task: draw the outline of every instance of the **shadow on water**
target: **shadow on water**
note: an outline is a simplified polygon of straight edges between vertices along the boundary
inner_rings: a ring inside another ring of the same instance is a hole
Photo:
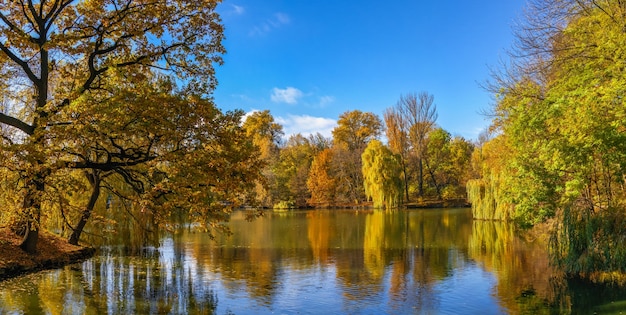
[[[117,314],[130,313],[153,314],[300,314],[326,312],[360,314],[424,313],[541,314],[617,313],[626,310],[626,289],[562,279],[550,266],[544,243],[528,241],[516,234],[512,226],[501,222],[473,221],[468,209],[446,209],[386,212],[329,210],[272,213],[249,223],[244,213],[234,213],[230,225],[233,236],[218,235],[214,241],[202,233],[186,229],[149,240],[128,232],[120,232],[117,238],[109,238],[96,257],[83,263],[52,271],[48,271],[0,282],[0,313],[5,314]]]

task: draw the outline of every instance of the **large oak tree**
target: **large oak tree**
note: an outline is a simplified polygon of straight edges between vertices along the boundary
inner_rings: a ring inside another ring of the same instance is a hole
[[[111,76],[116,73],[123,81],[144,73],[158,73],[172,78],[183,91],[193,91],[194,95],[207,97],[216,84],[213,64],[221,62],[222,44],[222,28],[219,17],[215,10],[218,1],[157,1],[105,0],[73,1],[69,0],[39,1],[6,1],[0,9],[0,84],[4,97],[0,121],[2,128],[2,149],[6,164],[11,163],[11,169],[20,174],[26,225],[22,248],[30,253],[36,250],[40,217],[47,179],[58,167],[81,167],[106,170],[112,169],[111,160],[95,161],[68,156],[60,144],[72,134],[81,130],[74,130],[81,117],[82,108],[91,99],[98,99],[98,91],[112,85]],[[151,158],[135,151],[121,149],[116,152],[119,164],[134,160],[134,165],[145,162]],[[97,117],[87,122],[96,128],[109,124],[124,113],[120,112],[116,115]],[[131,139],[117,139],[113,132],[107,140],[111,146]]]

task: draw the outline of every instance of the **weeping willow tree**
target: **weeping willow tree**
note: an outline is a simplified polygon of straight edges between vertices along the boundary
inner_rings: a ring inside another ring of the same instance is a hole
[[[466,185],[468,198],[472,206],[472,214],[474,219],[483,220],[507,220],[507,216],[505,211],[501,210],[502,206],[498,201],[498,195],[500,192],[500,187],[499,174],[495,173],[492,173],[483,178],[470,180]]]
[[[374,208],[381,208],[390,209],[399,207],[403,199],[403,182],[401,178],[402,168],[398,156],[394,154],[378,140],[371,140],[362,155],[362,170],[364,178],[364,185],[367,198],[372,200]]]
[[[474,169],[480,173],[480,178],[469,180],[466,185],[468,200],[472,206],[472,214],[474,219],[485,220],[509,220],[511,216],[511,205],[504,198],[504,183],[506,174],[503,170],[505,161],[504,138],[500,137],[492,140],[484,144],[472,153],[472,161]]]

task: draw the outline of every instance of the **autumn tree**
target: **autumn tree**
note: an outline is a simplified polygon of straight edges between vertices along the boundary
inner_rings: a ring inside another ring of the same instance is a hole
[[[385,146],[379,140],[371,140],[362,155],[362,168],[364,179],[364,185],[366,196],[372,200],[374,208],[384,208],[388,210],[398,207],[402,202],[403,185],[400,177],[401,167],[397,157]]]
[[[385,110],[383,116],[386,128],[385,131],[389,147],[391,151],[399,156],[399,160],[402,170],[402,177],[404,188],[404,195],[407,203],[410,202],[408,165],[410,149],[408,135],[408,125],[404,120],[404,116],[399,112],[397,108],[392,107]]]
[[[445,170],[447,173],[447,185],[443,192],[443,199],[461,199],[466,198],[466,184],[472,177],[471,157],[475,148],[474,144],[461,136],[454,136],[449,145],[449,162]]]
[[[434,129],[428,133],[424,164],[429,180],[429,188],[432,187],[440,199],[450,199],[463,198],[465,195],[465,187],[470,167],[470,160],[473,149],[473,145],[461,137],[454,137],[444,129],[439,127]]]
[[[174,214],[187,211],[185,218],[203,223],[214,222],[212,217],[224,219],[224,211],[228,212],[229,207],[219,206],[226,204],[233,206],[243,204],[242,196],[260,176],[260,162],[258,152],[239,125],[242,115],[240,111],[222,113],[210,100],[186,91],[178,91],[168,78],[135,75],[133,83],[128,79],[113,80],[111,85],[103,85],[99,91],[83,98],[84,103],[74,125],[75,133],[69,134],[63,151],[74,158],[67,168],[83,170],[91,186],[91,197],[75,226],[71,225],[70,243],[76,243],[96,201],[101,186],[110,195],[141,205],[144,213],[151,213],[155,226],[165,225]],[[95,119],[111,120],[109,124],[101,126],[88,124]],[[120,185],[113,182],[121,183],[131,189],[119,189]],[[112,74],[109,79],[118,78]]]
[[[466,186],[468,200],[472,206],[472,214],[475,219],[484,220],[509,220],[513,217],[512,208],[513,204],[511,199],[507,198],[506,189],[513,179],[514,175],[509,168],[508,163],[511,156],[507,142],[506,136],[501,135],[478,145],[472,154],[471,161],[472,168],[477,176],[467,181]]]
[[[517,43],[512,52],[510,66],[494,77],[493,90],[498,97],[494,112],[494,126],[502,135],[509,157],[500,178],[512,179],[498,196],[495,202],[513,205],[512,216],[521,225],[534,225],[554,217],[557,228],[552,229],[551,245],[553,257],[567,273],[588,277],[597,272],[625,272],[624,263],[626,253],[620,243],[626,233],[623,225],[626,194],[623,183],[626,166],[625,108],[623,100],[625,81],[624,67],[620,65],[624,59],[626,9],[621,1],[585,1],[543,0],[530,2],[529,15],[517,30]]]
[[[276,195],[279,193],[276,175],[273,169],[279,161],[280,149],[280,145],[284,134],[281,125],[275,121],[269,110],[256,111],[248,115],[243,123],[243,127],[248,137],[260,151],[260,158],[265,164],[262,171],[265,180],[256,182],[255,195],[249,197],[249,201],[268,207],[273,205],[280,198]]]
[[[337,123],[338,125],[332,132],[334,144],[346,146],[350,150],[363,150],[371,140],[377,139],[381,135],[382,129],[382,123],[379,117],[372,113],[368,112],[364,112],[357,110],[348,111],[340,115]]]
[[[4,141],[2,150],[12,153],[15,168],[21,177],[22,206],[26,220],[22,248],[31,253],[36,251],[43,196],[45,194],[47,178],[54,172],[60,161],[73,162],[58,145],[73,129],[77,116],[71,114],[80,109],[84,97],[96,92],[114,71],[122,71],[128,76],[155,71],[178,78],[180,83],[193,90],[198,95],[208,95],[215,85],[213,63],[221,62],[222,44],[222,27],[215,9],[218,1],[156,1],[148,3],[116,0],[82,1],[57,0],[53,1],[23,1],[6,3],[0,11],[0,63],[3,73],[11,76],[2,76],[0,87],[12,87],[3,91],[13,108],[0,113]],[[111,121],[93,120],[92,125],[105,125]],[[90,165],[94,168],[107,168],[101,165]],[[134,152],[124,152],[132,156]]]
[[[305,207],[310,197],[310,192],[307,186],[307,180],[309,176],[312,161],[317,154],[318,147],[315,146],[311,139],[305,137],[300,134],[296,134],[289,137],[285,145],[280,151],[279,161],[274,168],[274,172],[277,178],[277,188],[278,200],[292,203],[297,207]]]
[[[427,134],[434,128],[437,117],[436,107],[433,103],[435,97],[425,92],[418,93],[410,93],[406,95],[402,95],[391,112],[392,116],[395,116],[394,123],[399,125],[393,128],[398,128],[397,134],[399,138],[397,144],[394,143],[394,147],[401,152],[403,151],[402,146],[401,137],[408,136],[408,144],[417,163],[417,172],[418,194],[420,197],[424,195],[424,157],[426,149],[426,142]]]
[[[332,166],[333,150],[330,148],[326,148],[317,154],[314,158],[312,162],[307,180],[307,186],[311,194],[310,204],[315,205],[329,206],[334,204],[336,200],[337,188],[337,179],[333,173]]]
[[[337,127],[332,131],[333,139],[333,173],[336,177],[337,183],[344,201],[357,203],[363,200],[365,196],[363,188],[363,180],[361,166],[361,155],[370,140],[376,139],[382,134],[382,122],[379,117],[372,113],[355,110],[343,113],[339,118]]]

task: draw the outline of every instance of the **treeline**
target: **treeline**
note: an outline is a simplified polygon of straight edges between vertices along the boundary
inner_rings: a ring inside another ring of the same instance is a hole
[[[263,180],[257,182],[256,187],[246,198],[246,204],[272,208],[360,206],[372,201],[376,207],[394,208],[401,205],[422,204],[426,201],[465,200],[466,194],[465,189],[466,183],[472,176],[470,161],[474,145],[462,137],[454,136],[436,125],[437,114],[432,95],[424,93],[403,95],[395,106],[386,110],[383,119],[373,113],[356,110],[344,112],[338,119],[338,125],[332,132],[332,138],[326,138],[319,133],[308,137],[296,133],[283,142],[282,126],[276,122],[269,111],[258,111],[249,115],[242,126],[259,150],[261,158],[265,163]],[[380,141],[384,135],[386,144]]]
[[[436,112],[430,95],[410,95],[385,114],[385,123],[374,114],[355,111],[343,114],[331,138],[294,136],[282,143],[282,126],[275,123],[269,112],[254,113],[242,124],[243,111],[222,112],[213,102],[211,96],[217,83],[214,66],[222,62],[224,28],[216,11],[217,1],[159,0],[147,4],[114,6],[101,1],[57,1],[36,3],[7,2],[0,13],[0,85],[0,228],[9,228],[24,237],[19,247],[30,253],[36,253],[40,230],[51,229],[67,237],[70,243],[77,244],[87,229],[102,236],[118,223],[144,234],[192,222],[210,232],[224,228],[232,209],[242,206],[304,206],[361,205],[371,198],[376,205],[395,206],[425,198],[463,198],[471,144],[435,127]],[[372,147],[364,170],[362,156],[370,142]],[[373,142],[385,133],[388,140],[388,149],[380,143]]]
[[[626,272],[626,120],[626,3],[614,0],[592,1],[543,0],[530,2],[527,17],[516,31],[517,41],[507,67],[495,74],[491,86],[497,97],[490,139],[476,149],[477,162],[481,167],[480,178],[468,182],[468,191],[476,219],[511,219],[523,226],[544,226],[550,233],[550,246],[553,260],[569,274],[602,280],[611,279]]]

